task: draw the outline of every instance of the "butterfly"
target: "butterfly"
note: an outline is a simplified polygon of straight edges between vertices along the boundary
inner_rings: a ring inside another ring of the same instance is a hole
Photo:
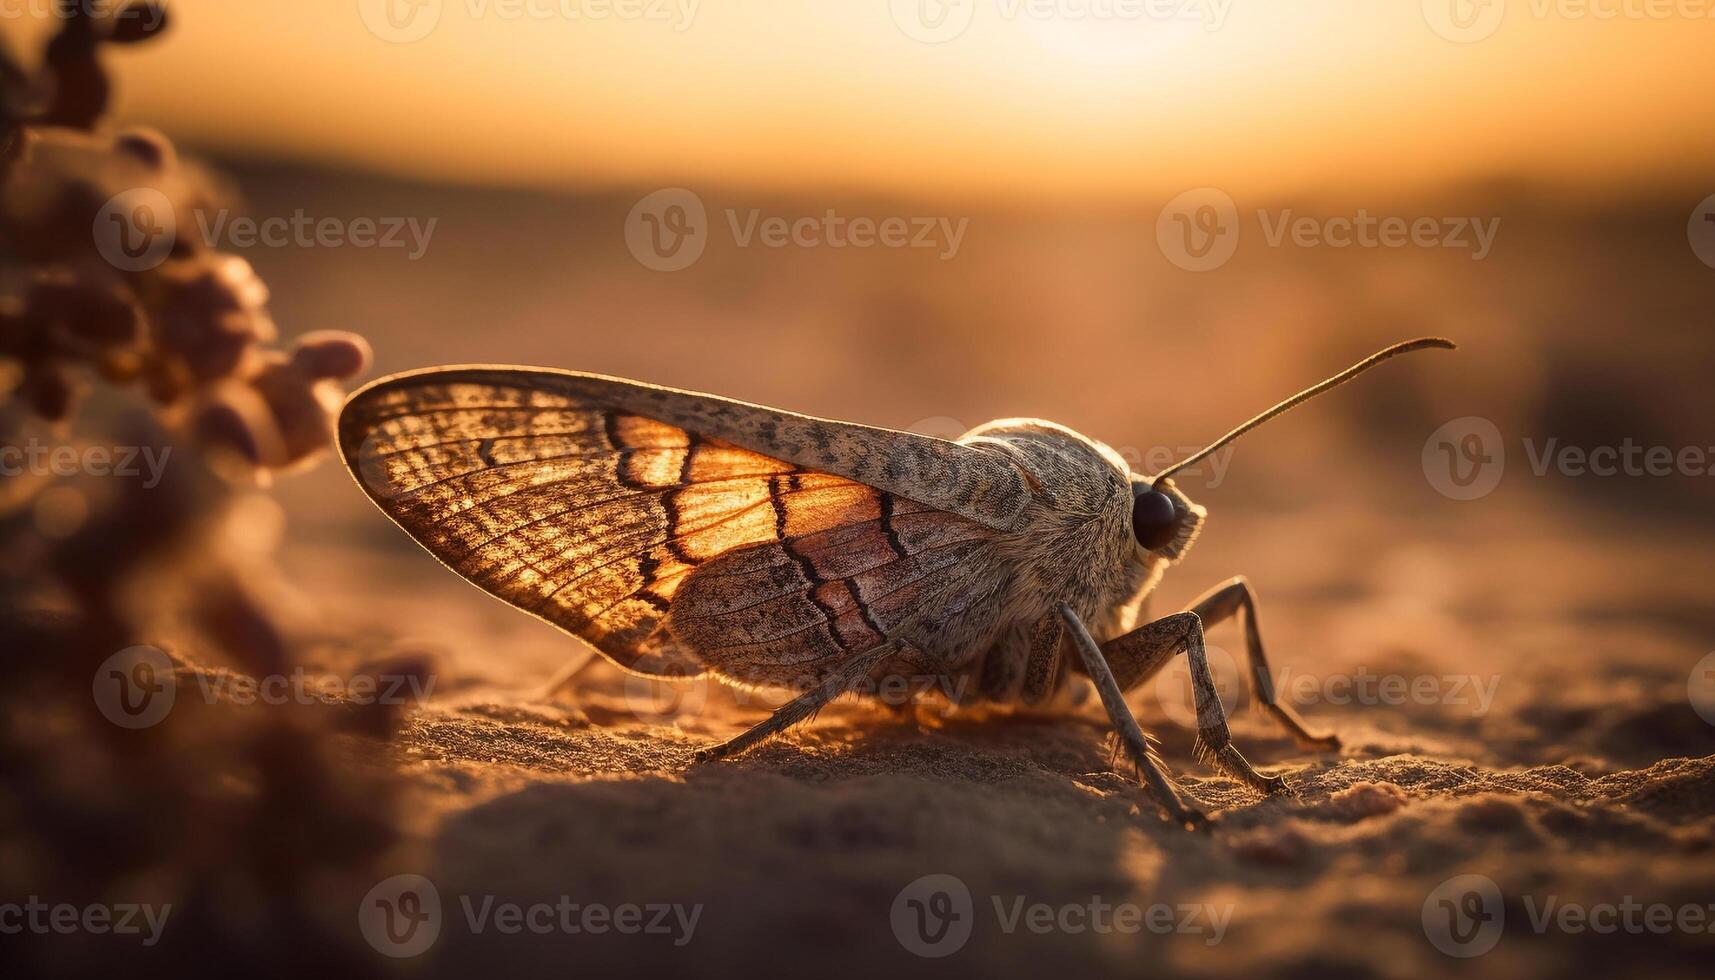
[[[1253,418],[1201,451],[1152,476],[1135,475],[1114,449],[1062,426],[1037,419],[994,420],[954,440],[808,416],[711,395],[586,373],[529,367],[457,366],[414,371],[377,380],[350,396],[337,422],[341,456],[366,494],[402,529],[448,567],[489,594],[581,638],[626,671],[668,679],[708,676],[734,685],[788,688],[797,695],[757,727],[698,753],[704,760],[732,755],[809,717],[829,701],[888,676],[957,677],[966,700],[1036,704],[1083,676],[1094,684],[1128,755],[1169,817],[1192,827],[1203,820],[1199,807],[1168,776],[1125,702],[1125,693],[1158,673],[1174,655],[1186,655],[1198,711],[1198,753],[1259,791],[1280,792],[1285,780],[1256,772],[1232,744],[1207,660],[1202,630],[1225,619],[1243,618],[1254,687],[1263,707],[1306,747],[1332,751],[1338,739],[1310,734],[1289,705],[1277,702],[1255,622],[1255,593],[1242,577],[1219,586],[1181,613],[1139,624],[1142,601],[1197,537],[1207,513],[1173,484],[1172,475],[1274,416],[1400,353],[1452,343],[1429,338],[1392,346]]]

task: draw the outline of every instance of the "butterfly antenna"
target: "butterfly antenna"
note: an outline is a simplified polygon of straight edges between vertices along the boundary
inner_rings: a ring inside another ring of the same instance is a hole
[[[1341,372],[1282,401],[1249,419],[1193,455],[1170,466],[1156,475],[1151,481],[1152,487],[1177,472],[1202,460],[1254,428],[1327,391],[1346,383],[1373,367],[1398,355],[1425,349],[1458,349],[1455,343],[1443,338],[1432,337],[1416,339],[1396,344],[1375,353]]]

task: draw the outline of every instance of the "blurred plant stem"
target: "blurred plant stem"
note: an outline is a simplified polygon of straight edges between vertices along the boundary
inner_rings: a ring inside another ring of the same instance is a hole
[[[253,677],[284,675],[296,662],[250,567],[268,557],[228,545],[232,501],[267,484],[270,474],[308,465],[329,446],[341,382],[366,370],[370,351],[360,336],[330,331],[305,334],[288,351],[276,348],[267,289],[245,261],[176,234],[149,261],[135,262],[127,238],[105,239],[107,217],[121,236],[190,211],[218,197],[217,183],[156,132],[103,129],[111,84],[99,55],[109,45],[147,42],[168,24],[161,0],[136,0],[123,6],[66,4],[36,73],[27,72],[8,46],[0,48],[0,448],[0,659],[9,681],[1,687],[0,763],[8,799],[0,808],[0,893],[98,897],[124,889],[175,905],[179,940],[169,931],[156,962],[198,973],[237,968],[360,970],[366,962],[325,921],[335,885],[367,889],[371,864],[395,841],[391,770],[349,765],[351,739],[387,738],[399,722],[397,706],[311,699],[288,704],[239,704],[197,686],[217,661]],[[99,710],[100,668],[118,653],[186,624],[199,649],[165,652],[178,696],[165,720],[143,729],[124,728]],[[92,444],[116,454],[147,449],[163,464],[152,482],[86,464]],[[14,942],[24,966],[63,962],[49,935]],[[91,975],[122,964],[95,949],[80,949],[79,972]]]

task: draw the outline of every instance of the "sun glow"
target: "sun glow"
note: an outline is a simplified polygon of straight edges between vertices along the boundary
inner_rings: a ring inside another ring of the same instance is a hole
[[[1496,174],[1567,182],[1693,172],[1715,159],[1702,97],[1715,20],[1598,19],[1518,8],[1478,43],[1456,43],[1437,33],[1418,3],[1329,2],[1244,5],[1225,0],[963,0],[935,5],[970,18],[958,34],[934,44],[916,38],[901,20],[929,0],[803,5],[747,0],[620,4],[583,0],[442,0],[431,33],[410,43],[392,43],[364,25],[364,0],[307,0],[294,6],[179,0],[171,55],[119,59],[127,114],[158,121],[186,139],[224,150],[311,158],[436,178],[561,186],[686,182],[786,188],[837,186],[914,193],[1112,199],[1214,184],[1240,195],[1326,187],[1408,187]]]

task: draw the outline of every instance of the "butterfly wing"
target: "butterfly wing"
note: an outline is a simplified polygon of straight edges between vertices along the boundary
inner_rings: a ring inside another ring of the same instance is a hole
[[[881,642],[927,602],[976,585],[997,531],[1018,520],[1025,486],[1012,464],[989,452],[923,436],[812,418],[708,396],[591,375],[518,368],[458,368],[400,375],[374,383],[351,396],[338,422],[342,456],[370,498],[431,553],[483,590],[583,638],[625,669],[662,676],[691,676],[710,669],[759,683],[780,683],[787,665],[800,674]]]

